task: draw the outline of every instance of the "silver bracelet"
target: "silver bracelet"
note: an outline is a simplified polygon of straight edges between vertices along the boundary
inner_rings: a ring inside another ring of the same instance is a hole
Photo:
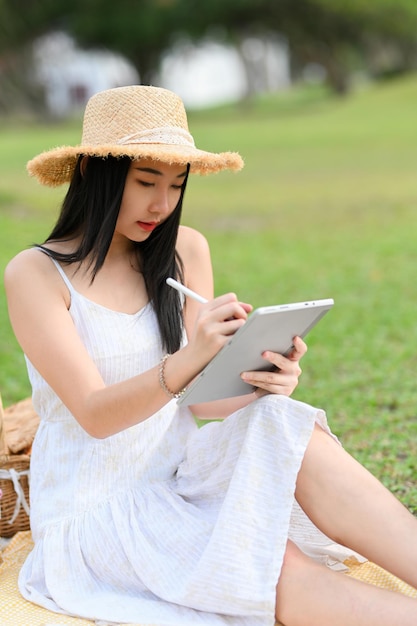
[[[160,362],[159,367],[159,382],[161,387],[166,394],[171,398],[177,399],[181,397],[186,390],[186,386],[180,391],[175,393],[167,386],[165,378],[165,366],[167,359],[172,355],[168,353],[163,356]]]

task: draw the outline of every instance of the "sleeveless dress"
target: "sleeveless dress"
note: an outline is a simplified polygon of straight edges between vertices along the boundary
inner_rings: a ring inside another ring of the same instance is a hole
[[[136,623],[163,626],[274,626],[275,589],[289,537],[306,553],[337,567],[352,553],[324,536],[301,511],[294,498],[296,478],[315,423],[328,431],[324,412],[282,396],[267,395],[225,419],[198,427],[190,411],[172,400],[149,419],[105,439],[96,439],[86,433],[27,358],[28,371],[33,391],[33,404],[42,419],[33,445],[31,464],[31,527],[35,544],[19,575],[19,587],[23,597],[52,611],[112,623]],[[157,366],[163,353],[156,318],[150,303],[134,315],[119,313],[93,302],[75,290],[58,263],[54,262],[69,290],[71,299],[70,312],[76,329],[108,386]]]

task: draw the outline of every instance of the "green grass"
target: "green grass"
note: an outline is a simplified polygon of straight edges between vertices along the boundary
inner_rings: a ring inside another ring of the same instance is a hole
[[[183,222],[204,231],[211,245],[217,293],[231,290],[256,306],[288,301],[333,297],[337,305],[308,337],[309,351],[302,362],[303,372],[295,397],[326,409],[332,428],[349,450],[399,496],[410,509],[417,512],[417,359],[416,288],[415,272],[417,257],[417,127],[415,115],[417,96],[417,76],[364,89],[347,99],[337,99],[319,90],[302,89],[260,99],[248,110],[233,106],[190,113],[189,122],[197,144],[212,150],[238,150],[247,162],[242,173],[193,178],[188,187]],[[0,130],[0,221],[0,267],[19,250],[46,235],[52,225],[63,190],[47,190],[25,176],[24,163],[36,153],[54,145],[79,142],[79,123],[73,122],[62,127],[6,124]],[[23,361],[8,324],[3,292],[0,297],[0,389],[6,405],[29,394]]]

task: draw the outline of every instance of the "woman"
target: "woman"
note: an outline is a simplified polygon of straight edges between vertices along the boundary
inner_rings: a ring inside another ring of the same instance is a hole
[[[41,417],[31,460],[31,524],[35,547],[21,570],[19,585],[24,597],[51,610],[100,620],[182,626],[195,625],[267,626],[278,619],[287,626],[411,625],[417,622],[417,601],[359,583],[338,572],[347,556],[371,559],[417,588],[417,522],[396,499],[345,452],[330,433],[323,412],[289,398],[298,381],[305,344],[297,337],[289,359],[267,351],[263,357],[275,366],[275,372],[245,372],[242,377],[257,390],[242,397],[186,408],[177,406],[176,398],[244,322],[252,307],[230,293],[213,299],[212,270],[207,242],[199,232],[179,225],[188,172],[207,173],[243,167],[241,157],[234,153],[208,153],[195,148],[181,100],[171,92],[153,87],[136,86],[106,91],[93,97],[86,107],[82,145],[44,152],[28,164],[29,172],[47,186],[71,182],[57,224],[43,245],[21,253],[8,264],[5,277],[10,316],[18,340],[26,356],[35,407]],[[182,298],[164,282],[171,275],[209,300],[206,305]],[[192,413],[202,418],[226,417],[197,429]]]

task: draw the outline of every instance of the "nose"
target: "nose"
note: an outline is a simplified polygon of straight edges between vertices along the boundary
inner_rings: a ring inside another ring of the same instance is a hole
[[[167,190],[162,189],[158,190],[150,206],[150,212],[161,216],[165,216],[171,212],[172,208],[169,201],[169,196]]]

